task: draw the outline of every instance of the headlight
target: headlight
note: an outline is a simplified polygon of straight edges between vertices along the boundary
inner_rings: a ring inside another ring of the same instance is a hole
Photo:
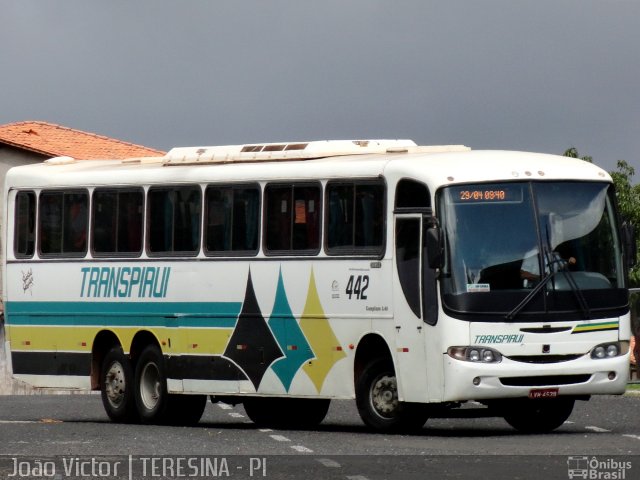
[[[591,354],[591,359],[598,359],[613,358],[627,353],[629,345],[628,342],[612,342],[598,345],[592,349]]]
[[[483,363],[499,363],[502,359],[501,353],[493,349],[487,347],[469,346],[459,346],[455,347],[450,347],[447,352],[449,356],[458,360]]]
[[[619,346],[616,344],[611,344],[607,346],[606,351],[606,356],[609,357],[615,357],[619,355]]]

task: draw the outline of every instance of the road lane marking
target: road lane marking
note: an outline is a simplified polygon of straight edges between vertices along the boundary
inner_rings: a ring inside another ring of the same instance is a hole
[[[0,420],[0,424],[35,424],[39,423],[52,424],[64,423],[62,422],[64,421],[55,419],[48,418],[44,418],[39,420]]]
[[[347,476],[346,478],[350,480],[370,480],[366,477],[361,475],[355,475],[353,476]]]
[[[640,435],[624,434],[621,436],[631,438],[638,440],[640,440]]]
[[[241,414],[237,412],[233,412],[229,413],[229,416],[236,418],[244,418],[244,415]]]
[[[18,420],[0,420],[0,424],[26,424],[43,423],[39,421],[38,421]]]
[[[612,431],[610,430],[609,430],[595,426],[586,426],[585,429],[593,431],[597,433],[609,433]]]
[[[316,460],[324,466],[330,468],[338,468],[342,466],[337,462],[331,459],[329,459],[321,458]]]
[[[304,453],[313,453],[313,450],[310,449],[304,446],[298,445],[294,445],[296,446],[291,446],[291,448],[299,452]]]
[[[233,406],[225,403],[217,403],[218,407],[224,410],[228,410],[233,409]]]
[[[292,445],[290,448],[300,453],[313,453],[313,450],[309,449],[309,448],[302,445]],[[283,435],[275,434],[271,434],[270,437],[274,440],[280,442],[290,442],[291,440]],[[268,433],[274,431],[271,429],[265,428],[267,429],[259,429],[260,432],[264,433]]]

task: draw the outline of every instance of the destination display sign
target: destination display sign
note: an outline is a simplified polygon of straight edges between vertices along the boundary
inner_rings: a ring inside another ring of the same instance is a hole
[[[502,185],[498,186],[494,185],[477,185],[475,186],[465,187],[463,186],[454,188],[453,196],[453,202],[458,204],[469,203],[520,203],[523,198],[522,185]]]

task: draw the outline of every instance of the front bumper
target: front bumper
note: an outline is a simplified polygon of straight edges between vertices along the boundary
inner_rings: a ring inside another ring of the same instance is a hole
[[[560,396],[577,396],[607,394],[624,394],[629,376],[629,353],[610,359],[592,360],[589,354],[575,360],[556,363],[534,364],[518,362],[504,357],[500,363],[487,364],[456,360],[444,353],[444,401],[480,400],[527,397],[531,390],[545,388],[558,388]]]

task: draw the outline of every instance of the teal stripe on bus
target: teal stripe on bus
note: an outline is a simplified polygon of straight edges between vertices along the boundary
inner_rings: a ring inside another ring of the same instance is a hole
[[[231,328],[235,327],[242,304],[238,302],[8,302],[6,306],[6,324],[11,325],[83,326],[158,326],[173,327],[178,326]]]

